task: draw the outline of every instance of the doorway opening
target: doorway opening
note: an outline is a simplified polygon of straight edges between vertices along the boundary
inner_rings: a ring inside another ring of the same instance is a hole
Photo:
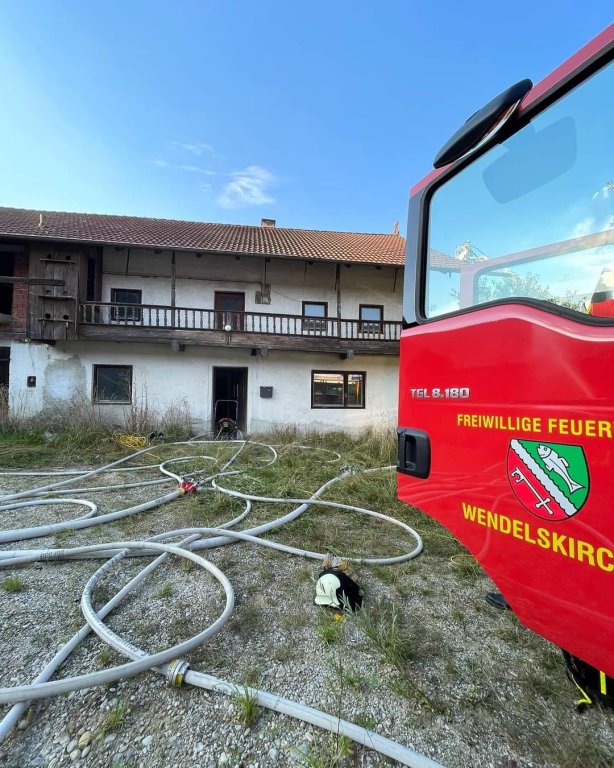
[[[0,314],[10,317],[12,314],[13,292],[13,284],[9,283],[0,283]],[[15,254],[3,252],[0,255],[0,274],[4,277],[14,277],[14,272]]]
[[[248,368],[244,367],[239,368],[231,367],[213,367],[213,401],[212,405],[213,421],[212,431],[216,433],[216,425],[219,420],[225,418],[230,418],[236,421],[238,428],[242,431],[246,431],[247,397],[247,386]]]
[[[216,317],[216,329],[220,330],[224,330],[229,327],[234,331],[240,331],[244,329],[245,294],[241,293],[224,292],[216,291],[214,295],[214,306]]]

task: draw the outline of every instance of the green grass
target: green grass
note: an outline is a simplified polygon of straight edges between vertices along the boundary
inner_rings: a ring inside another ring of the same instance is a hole
[[[63,548],[67,543],[75,534],[74,530],[67,529],[60,531],[54,535],[54,547],[59,548]]]
[[[395,602],[385,605],[363,610],[357,614],[357,623],[359,627],[383,656],[385,660],[394,666],[402,666],[411,660],[414,654],[414,644],[401,625],[402,620],[400,607]]]
[[[121,725],[125,722],[130,712],[129,704],[123,701],[119,701],[118,703],[106,712],[101,723],[96,732],[96,736],[100,739],[103,739],[106,734],[112,731],[119,729]]]
[[[159,587],[158,592],[158,597],[166,599],[171,597],[173,593],[173,586],[169,583],[165,583]]]
[[[110,649],[104,648],[97,655],[97,660],[100,666],[104,668],[105,667],[110,666],[113,659],[113,654]]]
[[[336,620],[335,615],[343,620],[342,614],[335,614],[321,608],[320,615],[320,620],[318,628],[318,637],[327,645],[337,643],[341,639],[343,628],[343,621]]]
[[[118,458],[127,453],[113,442],[111,431],[88,423],[87,428],[80,427],[62,431],[58,428],[51,440],[44,435],[49,433],[50,427],[33,422],[28,426],[9,428],[6,424],[0,427],[0,465],[6,468],[22,468],[26,466],[39,467],[56,467],[71,463],[77,466],[83,466],[87,463],[96,463],[103,459]]]
[[[358,668],[350,668],[348,669],[343,669],[340,674],[340,679],[342,684],[354,690],[361,691],[367,690],[372,687],[373,683],[372,677],[363,673]]]
[[[251,691],[247,688],[243,688],[243,690],[233,697],[233,702],[238,718],[243,726],[250,727],[256,723],[260,716],[261,710],[257,703],[257,694]]]
[[[444,670],[447,676],[453,678],[457,678],[459,674],[459,671],[456,665],[452,659],[447,659],[444,663]]]
[[[354,723],[366,729],[374,731],[377,725],[376,719],[367,713],[360,713],[354,717]]]
[[[296,651],[292,648],[290,644],[281,644],[273,651],[272,656],[273,659],[281,663],[286,663],[290,661],[296,657]]]
[[[180,615],[178,616],[172,616],[170,623],[170,628],[175,639],[187,638],[194,634],[198,631],[193,626],[189,616],[185,615]]]
[[[12,576],[5,579],[2,583],[2,587],[5,591],[13,593],[20,592],[25,588],[25,584],[21,578],[17,576]]]
[[[347,761],[354,756],[354,750],[352,741],[346,737],[338,734],[327,733],[329,734],[323,734],[321,738],[310,746],[306,751],[295,751],[295,757],[298,764],[307,768],[339,768],[343,765],[348,765]]]
[[[264,617],[260,608],[252,602],[240,602],[232,621],[229,625],[229,629],[237,634],[240,638],[247,639],[253,637],[257,634],[263,623]]]
[[[217,651],[206,646],[195,658],[195,662],[194,666],[206,673],[210,673],[218,671],[230,666],[230,662],[218,649]]]
[[[242,676],[242,681],[245,686],[256,688],[260,685],[262,675],[260,667],[251,667],[246,670]]]
[[[441,711],[441,707],[433,701],[429,695],[415,682],[410,670],[410,664],[416,654],[417,643],[412,639],[404,625],[401,609],[396,603],[390,603],[358,612],[356,616],[357,625],[380,653],[384,661],[396,668],[397,674],[390,685],[392,691],[405,698],[417,699],[431,711]]]

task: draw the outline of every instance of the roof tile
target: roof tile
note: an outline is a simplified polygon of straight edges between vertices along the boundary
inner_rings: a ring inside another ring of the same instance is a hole
[[[0,207],[0,235],[32,239],[62,240],[89,243],[191,250],[206,252],[262,255],[276,257],[400,266],[405,262],[405,238],[396,234],[371,234],[223,224],[124,216],[32,210]]]

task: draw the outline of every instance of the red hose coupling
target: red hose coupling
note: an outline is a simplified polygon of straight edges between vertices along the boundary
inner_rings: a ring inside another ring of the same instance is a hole
[[[193,481],[185,481],[181,482],[178,489],[184,493],[182,494],[195,493],[197,489],[196,485]]]

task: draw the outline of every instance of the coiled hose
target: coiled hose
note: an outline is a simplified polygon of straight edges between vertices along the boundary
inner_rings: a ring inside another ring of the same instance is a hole
[[[129,471],[143,468],[120,466],[151,450],[153,446],[144,447],[121,459],[94,470],[56,473],[68,478],[33,489],[0,497],[0,512],[36,505],[68,503],[84,506],[89,510],[85,515],[63,522],[0,532],[0,544],[55,534],[64,530],[77,530],[157,508],[193,491],[215,490],[243,501],[246,507],[237,517],[217,527],[183,529],[165,532],[144,541],[115,542],[61,549],[11,550],[0,551],[0,568],[40,561],[99,557],[110,558],[89,579],[83,590],[81,607],[86,623],[56,654],[31,684],[0,689],[0,704],[14,704],[0,724],[0,742],[8,736],[32,701],[126,678],[150,669],[166,676],[172,684],[186,683],[233,696],[244,694],[254,698],[258,705],[283,713],[349,738],[409,766],[420,768],[442,768],[439,764],[408,748],[371,731],[331,715],[267,692],[237,685],[191,669],[179,658],[201,645],[220,631],[233,614],[234,594],[230,581],[216,566],[194,552],[242,541],[321,561],[327,555],[270,541],[261,536],[295,519],[311,506],[317,505],[359,512],[398,526],[415,538],[414,549],[400,556],[384,558],[347,558],[355,562],[389,564],[411,560],[422,551],[422,542],[417,532],[403,522],[373,510],[323,500],[318,498],[334,484],[351,475],[347,469],[323,485],[307,499],[266,497],[242,493],[218,484],[218,479],[242,473],[231,468],[248,444],[247,440],[227,441],[237,447],[231,457],[218,471],[203,477],[188,477],[172,471],[169,467],[195,458],[214,461],[212,456],[177,457],[155,465],[168,480],[100,487],[96,489],[132,487],[174,480],[180,484],[178,489],[146,502],[98,516],[96,505],[85,500],[46,498],[58,489],[106,472]],[[215,621],[193,637],[158,653],[148,654],[120,637],[105,625],[103,619],[170,555],[186,558],[211,573],[224,589],[226,601],[223,611]],[[125,664],[88,674],[52,681],[51,677],[59,666],[91,631],[130,660]],[[91,596],[96,586],[106,573],[125,557],[156,555],[155,559],[146,566],[97,612],[92,607]],[[231,529],[249,514],[253,502],[296,504],[292,511],[274,520],[240,532]],[[262,466],[271,466],[278,458],[274,445],[250,442],[269,451],[270,457]],[[171,444],[176,446],[212,444],[208,439]],[[184,537],[178,545],[164,544],[164,539]],[[43,476],[33,472],[14,474],[22,476]],[[364,472],[386,471],[393,467],[382,467]],[[336,454],[328,463],[339,461],[341,456]],[[86,493],[88,488],[80,488],[72,493]],[[292,446],[303,450],[309,446]]]

